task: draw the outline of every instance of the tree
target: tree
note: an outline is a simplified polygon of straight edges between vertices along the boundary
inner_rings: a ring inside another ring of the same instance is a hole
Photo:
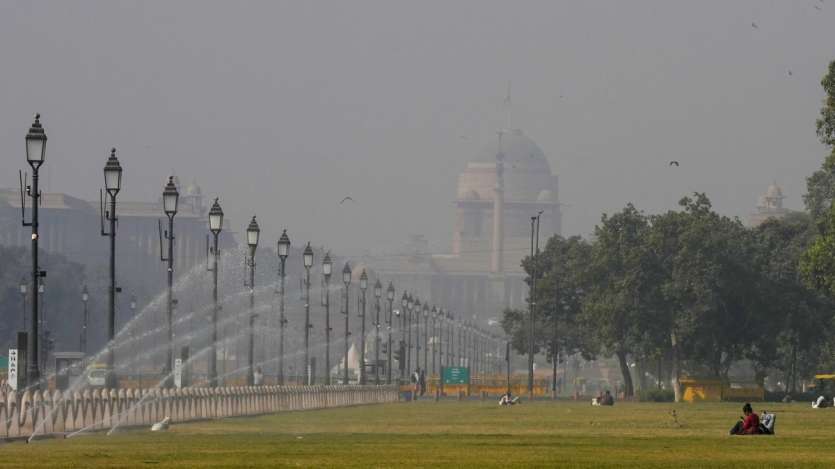
[[[616,356],[624,381],[625,396],[633,396],[634,388],[627,356],[634,351],[644,328],[649,326],[646,320],[642,291],[651,287],[647,270],[647,261],[645,240],[649,229],[647,217],[629,203],[622,211],[610,217],[604,214],[599,225],[595,227],[595,240],[591,252],[588,278],[589,290],[586,294],[583,309],[583,319],[591,341],[599,344],[603,352]]]
[[[832,331],[832,302],[810,288],[803,280],[799,266],[801,257],[813,240],[815,232],[808,215],[798,213],[782,220],[770,219],[754,230],[758,245],[758,258],[754,260],[765,276],[765,283],[762,295],[765,300],[762,309],[761,320],[770,326],[772,340],[762,341],[749,357],[759,371],[774,365],[783,371],[786,392],[795,391],[798,376],[812,373],[813,369],[803,369],[807,366],[815,367],[819,361],[813,357],[820,356],[820,350]]]
[[[835,60],[829,64],[828,72],[820,82],[825,92],[824,104],[820,112],[820,117],[816,123],[817,134],[821,142],[831,148],[831,153],[824,161],[820,169],[807,178],[807,192],[804,196],[804,201],[814,221],[819,222],[824,218],[835,197]]]
[[[731,364],[743,355],[747,347],[758,340],[757,311],[758,276],[750,261],[753,257],[754,245],[751,235],[739,222],[719,215],[712,211],[710,202],[705,195],[697,193],[680,201],[681,211],[673,211],[651,217],[650,244],[659,277],[660,294],[654,308],[664,314],[653,316],[655,326],[665,328],[671,357],[672,385],[677,401],[680,397],[679,377],[684,365],[698,374],[706,372],[714,376],[726,378]]]

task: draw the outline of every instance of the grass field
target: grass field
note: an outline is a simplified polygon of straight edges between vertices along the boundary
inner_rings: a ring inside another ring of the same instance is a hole
[[[777,436],[729,437],[726,433],[740,414],[740,404],[637,404],[619,403],[610,408],[592,407],[584,403],[546,401],[502,408],[492,402],[421,402],[290,413],[173,426],[168,433],[152,433],[146,430],[125,430],[108,437],[101,433],[63,439],[5,443],[0,450],[0,467],[273,467],[280,466],[311,467],[345,466],[358,467],[444,466],[449,467],[688,467],[835,467],[835,409],[814,410],[807,404],[767,404],[766,409],[777,412]],[[678,424],[670,413],[675,408]],[[765,406],[756,404],[757,413]]]

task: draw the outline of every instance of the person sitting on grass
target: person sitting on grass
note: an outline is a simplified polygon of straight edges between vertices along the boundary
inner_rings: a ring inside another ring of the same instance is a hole
[[[759,426],[760,423],[759,416],[755,413],[753,411],[750,403],[746,403],[743,407],[744,418],[743,416],[730,431],[730,435],[755,435],[760,433]]]
[[[609,390],[606,390],[600,402],[600,405],[605,406],[613,406],[614,404],[614,399]]]
[[[507,393],[502,396],[499,402],[500,407],[501,406],[508,405],[514,405],[518,403],[519,399],[519,397],[513,397],[511,392],[509,390]]]

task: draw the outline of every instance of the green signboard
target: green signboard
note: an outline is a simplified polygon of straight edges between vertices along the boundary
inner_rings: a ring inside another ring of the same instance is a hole
[[[469,368],[465,367],[445,367],[443,370],[443,380],[444,384],[469,384],[470,378]]]

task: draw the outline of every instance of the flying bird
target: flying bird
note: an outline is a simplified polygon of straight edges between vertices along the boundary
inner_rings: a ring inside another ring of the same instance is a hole
[[[349,200],[352,202],[356,202],[355,201],[352,197],[348,196],[346,197],[345,197],[341,200],[340,205]]]
[[[680,166],[678,161],[677,161],[674,160],[669,162],[669,166],[674,166],[678,167]]]
[[[754,22],[751,23],[752,28],[757,29],[759,28],[757,24]]]
[[[820,11],[821,9],[820,5],[814,5],[814,8]]]
[[[791,69],[788,69],[787,72],[788,76],[792,76],[793,74]]]

